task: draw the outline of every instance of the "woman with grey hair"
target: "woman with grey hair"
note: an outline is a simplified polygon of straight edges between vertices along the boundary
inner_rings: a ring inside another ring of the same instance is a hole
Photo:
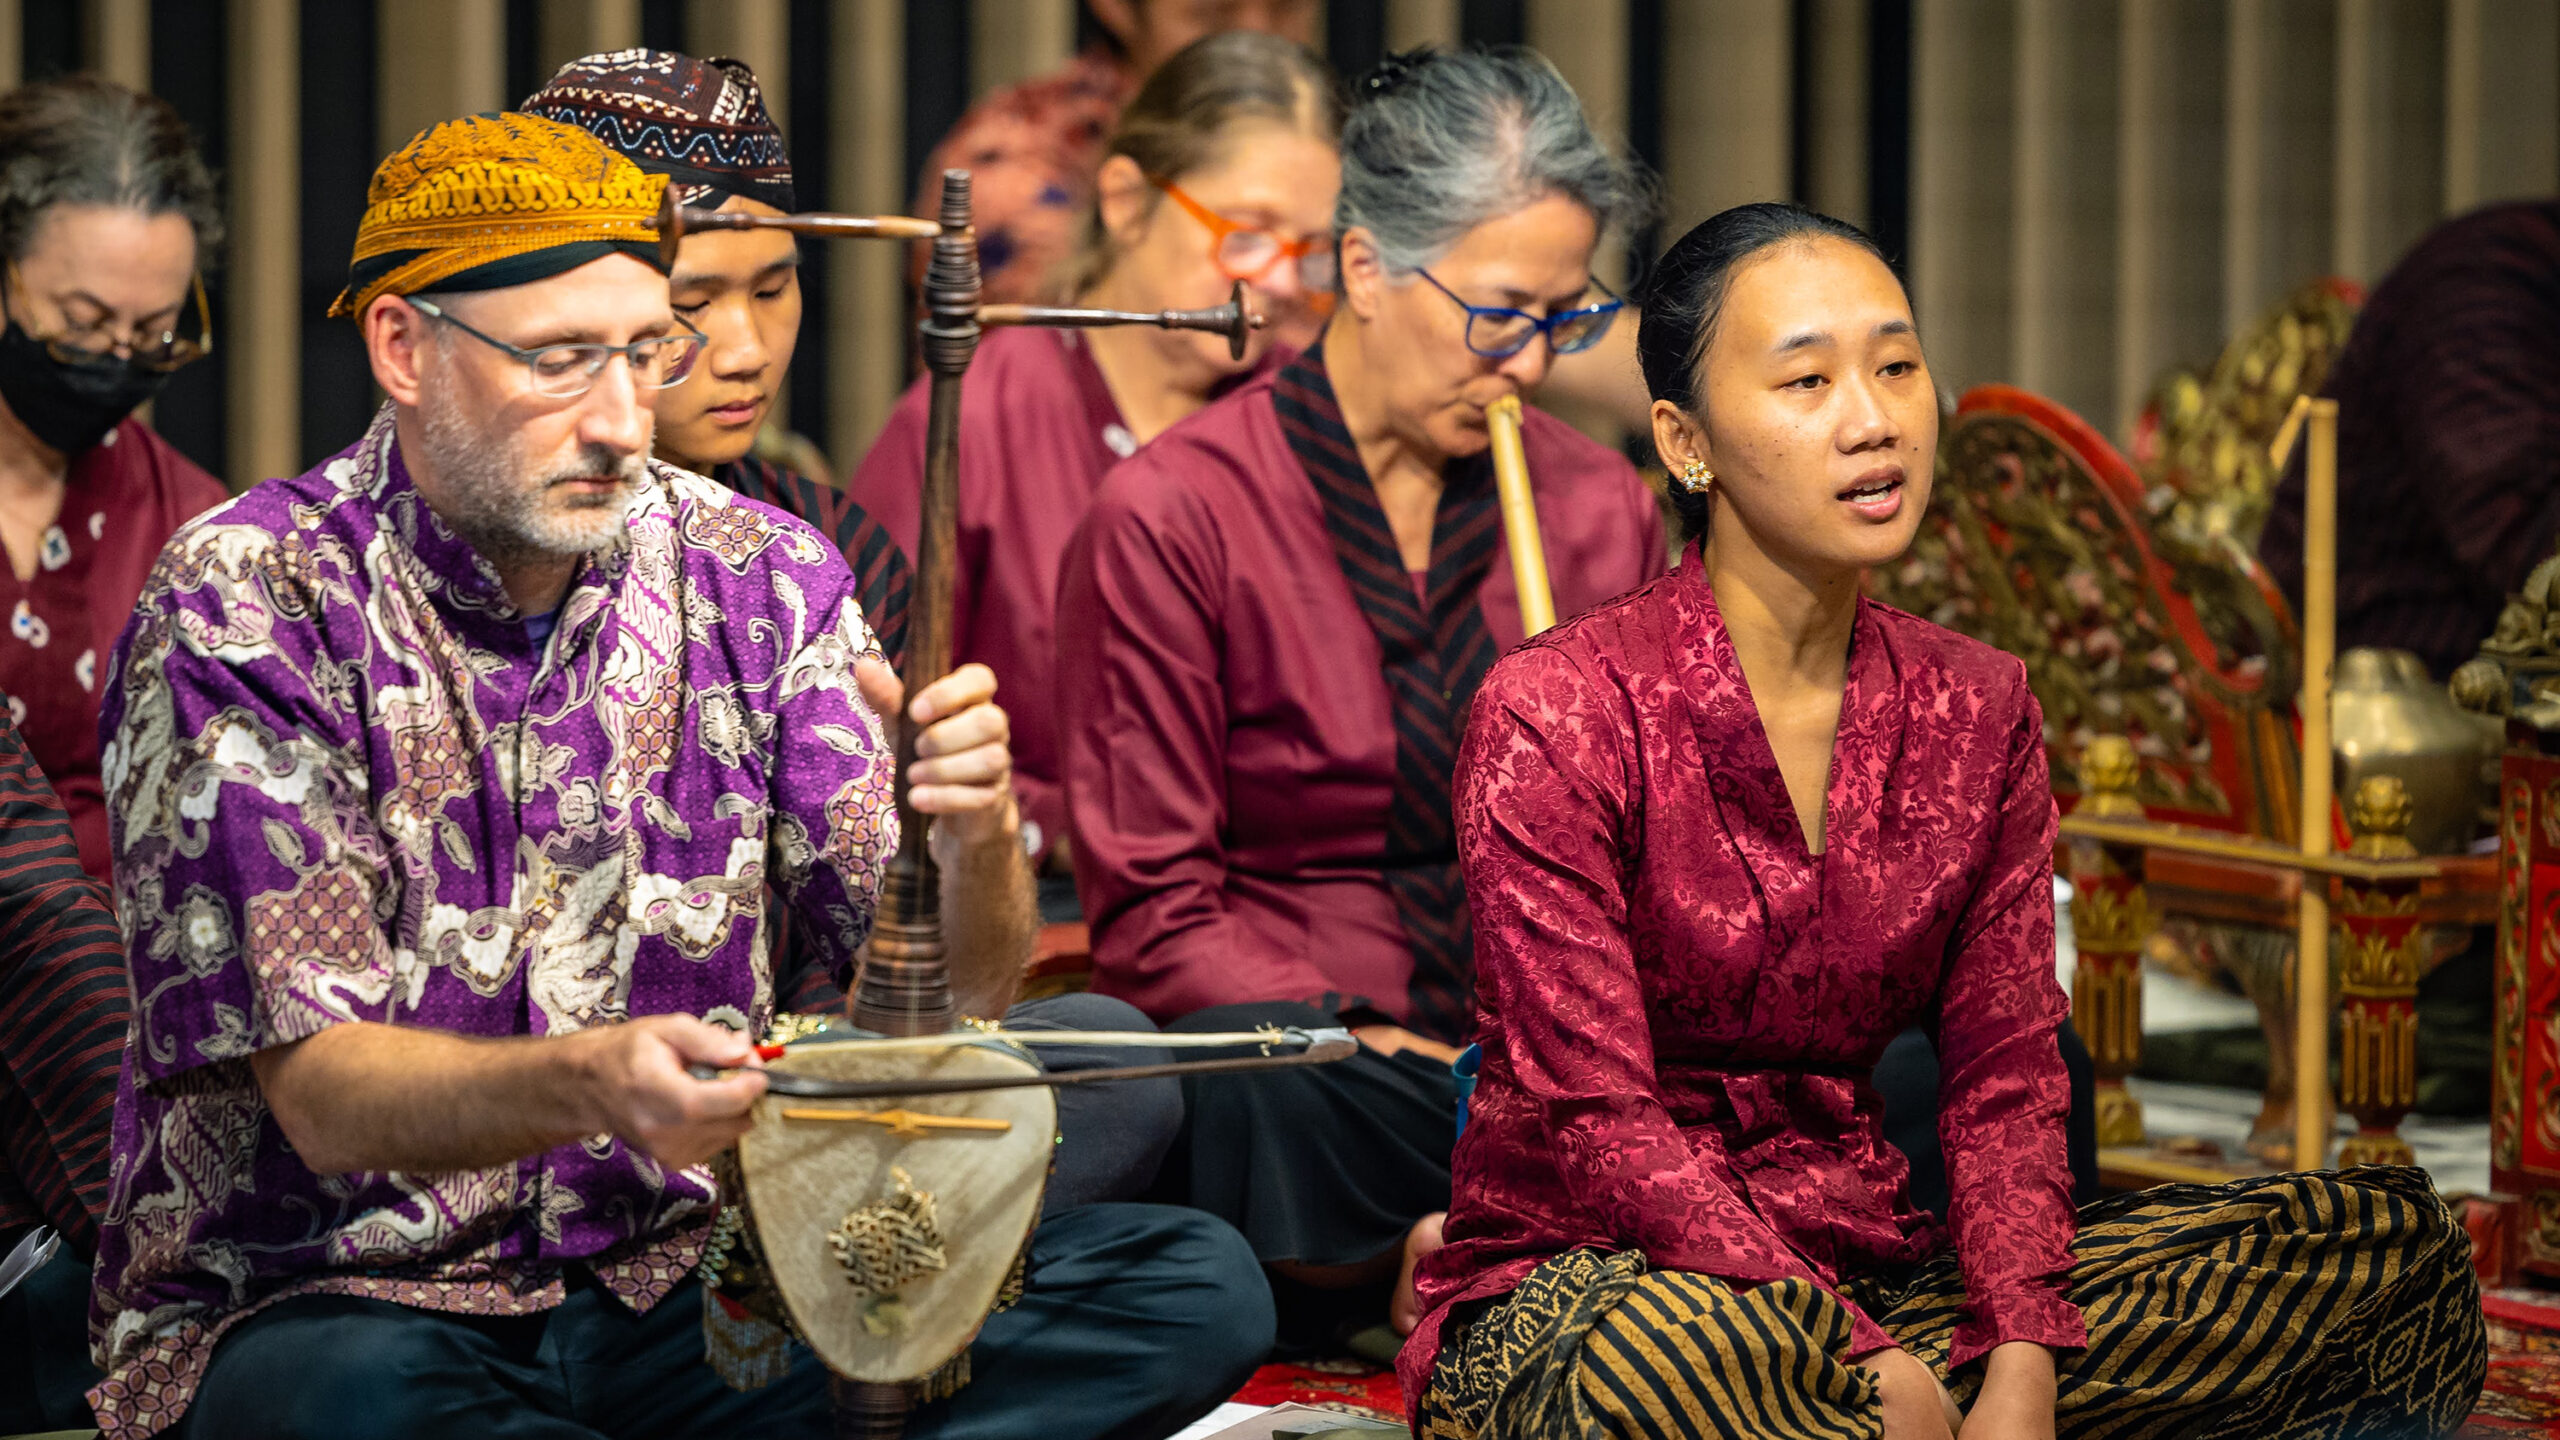
[[[1452,756],[1475,688],[1495,656],[1525,635],[1491,475],[1486,408],[1537,388],[1554,357],[1595,344],[1621,309],[1590,272],[1596,246],[1648,196],[1642,177],[1599,144],[1562,77],[1532,51],[1497,49],[1396,57],[1362,83],[1343,128],[1336,309],[1317,345],[1171,428],[1106,478],[1069,548],[1058,592],[1059,711],[1079,886],[1092,929],[1095,989],[1130,1000],[1173,1029],[1348,1024],[1367,1042],[1355,1060],[1234,1084],[1201,1078],[1161,1187],[1238,1225],[1276,1278],[1284,1338],[1322,1347],[1374,1318],[1413,1322],[1403,1271],[1437,1240],[1455,1130],[1453,1061],[1476,1027],[1468,919],[1449,815]],[[1524,439],[1560,614],[1594,607],[1662,570],[1666,553],[1654,499],[1624,458],[1531,409]]]

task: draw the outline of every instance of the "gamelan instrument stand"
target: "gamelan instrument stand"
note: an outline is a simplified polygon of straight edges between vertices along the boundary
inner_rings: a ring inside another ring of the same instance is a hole
[[[918,730],[904,715],[883,718],[896,733],[894,797],[902,834],[881,886],[875,926],[850,1009],[859,1038],[816,1037],[788,1048],[769,1070],[768,1092],[737,1152],[748,1230],[792,1325],[834,1375],[837,1434],[876,1440],[899,1436],[922,1381],[957,1363],[1017,1267],[1037,1215],[1056,1129],[1052,1085],[1211,1069],[1254,1069],[1339,1060],[1357,1049],[1345,1030],[1206,1036],[1059,1034],[1076,1045],[1219,1046],[1244,1056],[1049,1075],[1029,1055],[1044,1036],[1007,1034],[992,1026],[957,1032],[928,818],[915,810],[908,789]],[[932,242],[920,334],[930,385],[927,453],[903,682],[912,698],[950,670],[962,381],[984,329],[995,324],[1079,328],[1136,325],[1222,334],[1236,359],[1262,318],[1248,312],[1241,283],[1221,307],[1150,312],[982,303],[969,171],[945,171],[939,217],[755,214],[682,206],[671,189],[659,212],[659,245],[670,270],[683,236],[716,230],[781,229],[802,236]],[[939,1166],[941,1195],[913,1180],[929,1164]],[[868,1102],[871,1108],[832,1108],[826,1102]],[[844,1213],[848,1197],[877,1197]]]

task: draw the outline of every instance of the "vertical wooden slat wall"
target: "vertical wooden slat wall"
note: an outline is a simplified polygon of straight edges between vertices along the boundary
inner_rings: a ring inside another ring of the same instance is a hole
[[[2337,12],[2337,126],[2333,154],[2335,207],[2331,265],[2339,274],[2361,281],[2373,280],[2443,212],[2445,7],[2441,0],[2340,0]]]
[[[2127,433],[2145,395],[2165,368],[2214,351],[2221,333],[2222,169],[2226,156],[2219,125],[2226,32],[2217,0],[2123,0],[2119,99],[2123,113],[2116,164],[2117,218],[2113,404],[2089,417],[2118,434]]]
[[[540,0],[536,31],[538,51],[532,73],[547,77],[562,65],[584,55],[634,47],[641,43],[641,16],[639,0]],[[520,102],[524,97],[507,96],[509,104]]]
[[[2225,74],[2222,329],[2229,334],[2299,284],[2331,270],[2336,198],[2333,152],[2337,107],[2335,73],[2337,0],[2229,0]]]
[[[1530,0],[1527,11],[1527,43],[1545,54],[1574,89],[1597,133],[1619,153],[1626,153],[1630,46],[1627,38],[1628,0]],[[1627,267],[1623,244],[1605,244],[1594,265],[1603,280],[1613,285],[1624,285]]]
[[[1789,197],[1791,153],[1789,122],[1792,102],[1790,0],[1670,0],[1664,7],[1664,33],[1659,51],[1669,69],[1663,89],[1666,235],[1674,237],[1716,212],[1736,204]]]
[[[1460,38],[1461,0],[1386,0],[1386,46],[1389,53],[1425,46],[1454,46]]]
[[[227,424],[227,481],[236,492],[267,478],[300,472],[300,177],[297,142],[299,130],[299,0],[230,0],[229,247],[231,313],[219,318],[233,355]]]
[[[970,41],[971,79],[975,95],[1048,73],[1062,65],[1073,55],[1077,12],[1076,0],[972,0]]]
[[[854,213],[901,213],[911,202],[904,167],[905,6],[902,0],[833,0],[831,27],[834,55],[829,70],[839,83],[828,104],[834,140],[829,192]],[[902,387],[907,347],[906,255],[901,248],[884,244],[839,245],[826,316],[831,416],[820,439],[839,468],[850,472],[884,425]]]
[[[1873,223],[1869,214],[1870,36],[1872,17],[1869,0],[1808,0],[1812,11],[1801,35],[1812,51],[1794,69],[1810,83],[1812,94],[1797,99],[1797,112],[1804,116],[1806,129],[1795,141],[1806,148],[1802,166],[1807,192],[1797,198],[1809,206],[1864,227]]]
[[[2304,280],[2329,272],[2372,283],[2438,218],[2481,203],[2560,192],[2560,7],[2547,0],[1911,0],[1911,115],[1871,115],[1870,45],[1892,7],[1866,0],[1523,0],[1520,23],[1584,94],[1604,130],[1623,131],[1634,94],[1658,94],[1670,235],[1728,203],[1787,195],[1865,221],[1870,177],[1899,173],[1907,157],[1872,150],[1908,134],[1910,280],[1940,377],[1952,388],[1996,378],[2044,389],[2119,435],[2163,367],[2207,359],[2223,337]],[[694,50],[736,54],[756,65],[778,113],[788,105],[791,0],[474,0],[375,0],[375,55],[298,55],[295,4],[230,0],[226,179],[235,224],[220,320],[231,378],[223,443],[235,483],[294,468],[299,349],[297,66],[363,63],[378,77],[377,155],[434,121],[509,103],[508,74],[545,74],[573,55],[639,43],[645,19]],[[908,204],[907,75],[906,0],[829,0],[824,194],[838,206],[884,212]],[[848,468],[877,431],[904,380],[909,314],[899,255],[885,247],[841,246],[807,343],[826,354],[828,416],[799,419]],[[133,84],[149,76],[155,41],[151,0],[80,0],[41,8],[0,0],[0,84],[75,60]],[[973,92],[1054,69],[1075,43],[1076,0],[969,0],[965,25]],[[1461,0],[1381,0],[1382,40],[1391,47],[1457,43],[1470,10]]]
[[[784,0],[688,0],[685,31],[687,52],[699,56],[725,56],[745,61],[756,75],[768,112],[780,119],[789,115],[788,8]]]
[[[148,89],[151,82],[150,0],[95,0],[86,13],[86,53],[93,68],[103,77],[132,88]]]
[[[1936,377],[1942,386],[1958,390],[1980,382],[2013,379],[2015,211],[2017,5],[2007,0],[1918,0],[1914,7],[1911,196],[1909,279]]]
[[[386,156],[435,123],[465,115],[501,109],[514,98],[505,95],[505,8],[503,0],[447,0],[433,5],[407,0],[378,0],[379,143]]]
[[[2560,7],[2549,0],[2448,0],[2447,23],[2444,210],[2457,213],[2495,200],[2548,197],[2560,189]]]
[[[2114,349],[2103,340],[2114,319],[2118,75],[2113,61],[2120,25],[2118,0],[2019,0],[2014,56],[2016,84],[2011,171],[2013,232],[2011,243],[2010,378],[2103,423],[2114,399]]]

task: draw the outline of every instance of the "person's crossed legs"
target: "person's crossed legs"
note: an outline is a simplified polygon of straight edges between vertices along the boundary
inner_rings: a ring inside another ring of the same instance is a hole
[[[653,1440],[750,1433],[762,1440],[824,1440],[833,1433],[826,1375],[813,1355],[795,1344],[785,1378],[756,1392],[731,1391],[704,1360],[700,1288],[688,1280],[645,1315],[635,1315],[597,1285],[578,1282],[558,1309],[522,1317],[452,1316],[370,1299],[320,1295],[289,1298],[239,1324],[218,1346],[177,1440],[597,1440]],[[1156,1440],[1233,1394],[1271,1347],[1270,1294],[1243,1238],[1211,1216],[1173,1207],[1102,1203],[1046,1220],[1034,1235],[1024,1298],[988,1321],[972,1349],[973,1382],[952,1398],[916,1410],[906,1432],[914,1440],[1031,1435],[1099,1440]]]

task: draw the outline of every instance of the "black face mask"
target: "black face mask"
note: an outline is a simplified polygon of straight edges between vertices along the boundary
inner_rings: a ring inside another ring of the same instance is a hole
[[[166,383],[171,372],[146,368],[132,360],[109,354],[94,360],[71,364],[56,358],[46,343],[28,334],[11,315],[0,335],[0,399],[39,441],[69,458],[87,450],[142,404],[154,397]]]

